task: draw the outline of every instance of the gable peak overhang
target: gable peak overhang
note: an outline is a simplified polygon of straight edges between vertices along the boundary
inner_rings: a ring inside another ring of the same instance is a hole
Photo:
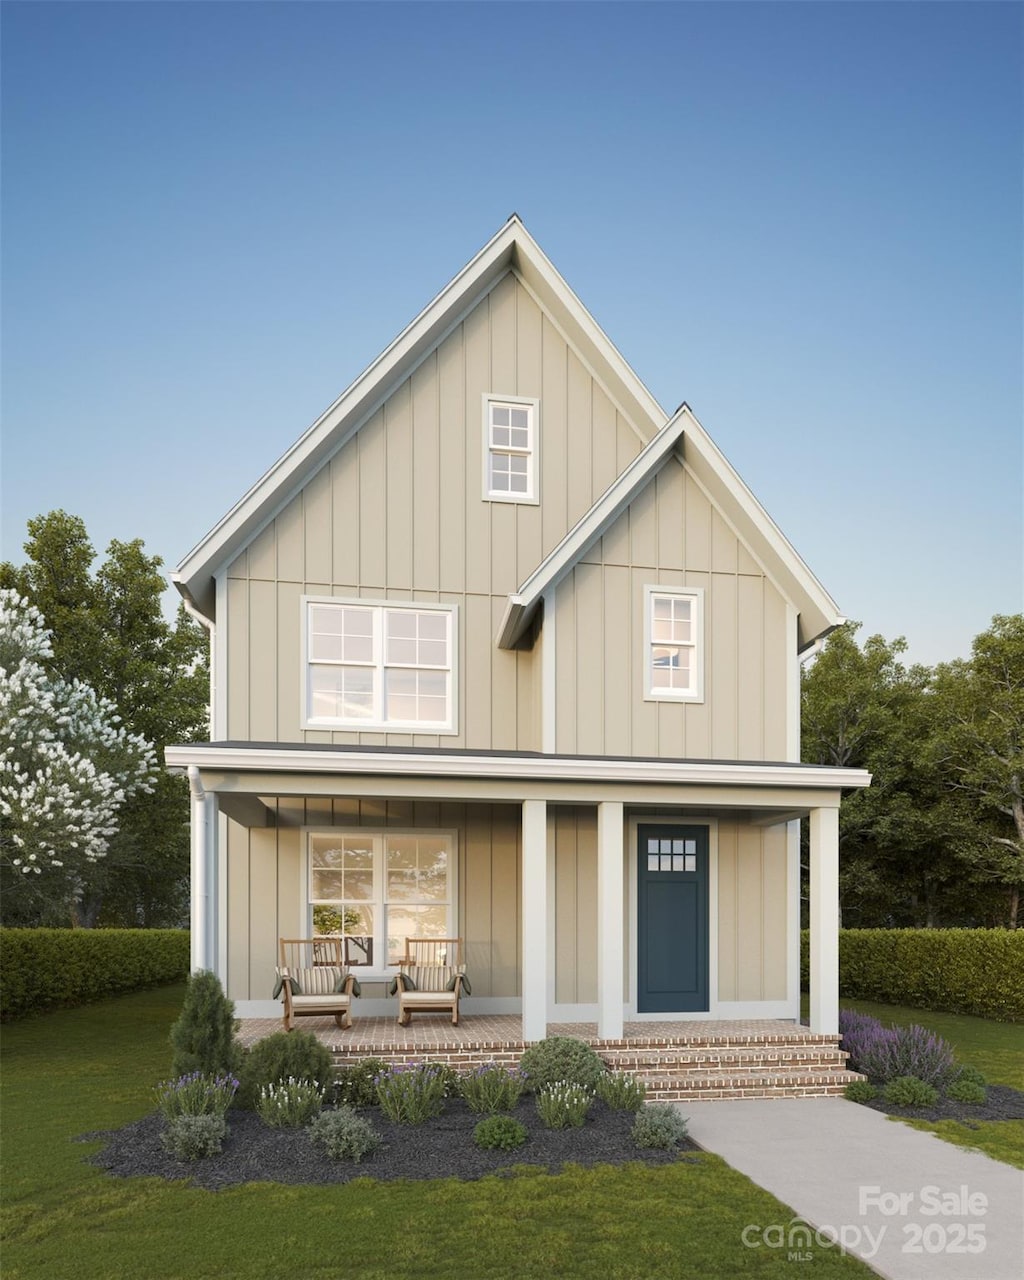
[[[512,214],[503,226],[417,316],[180,562],[170,578],[189,605],[210,621],[215,619],[215,579],[333,454],[370,418],[384,400],[504,276],[513,271],[543,304],[568,337],[601,370],[625,414],[643,439],[651,438],[667,421],[664,411],[531,236],[518,214]]]

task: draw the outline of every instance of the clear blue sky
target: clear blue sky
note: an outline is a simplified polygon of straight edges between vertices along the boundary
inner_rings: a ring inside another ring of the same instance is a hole
[[[3,555],[19,559],[27,517],[60,506],[84,516],[96,546],[137,536],[173,566],[515,210],[666,410],[685,399],[847,614],[889,637],[907,635],[912,659],[931,662],[964,654],[994,613],[1022,609],[1022,7],[1016,4],[122,4],[3,4]]]

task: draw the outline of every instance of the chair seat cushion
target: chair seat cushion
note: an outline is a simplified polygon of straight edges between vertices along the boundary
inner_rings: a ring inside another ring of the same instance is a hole
[[[454,991],[406,991],[401,994],[401,1001],[403,1005],[413,1006],[418,1005],[454,1005],[456,998]]]
[[[314,1008],[335,1009],[346,1007],[350,1004],[350,996],[339,993],[329,994],[293,995],[291,1001],[293,1008]]]

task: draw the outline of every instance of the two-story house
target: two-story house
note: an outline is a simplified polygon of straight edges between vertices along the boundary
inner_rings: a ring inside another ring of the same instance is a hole
[[[192,790],[192,965],[216,971],[243,1017],[271,1016],[277,938],[309,936],[325,918],[351,936],[364,994],[355,1013],[394,1011],[384,992],[407,935],[461,936],[473,987],[463,1011],[521,1013],[524,1040],[542,1038],[549,1022],[594,1021],[603,1040],[622,1036],[624,1021],[799,1018],[799,818],[810,815],[812,1030],[836,1032],[838,816],[841,790],[869,783],[864,772],[799,764],[799,656],[841,620],[836,606],[685,405],[668,417],[514,215],[402,333],[183,560],[173,578],[190,609],[211,630],[212,742],[169,748],[168,765],[188,772]]]

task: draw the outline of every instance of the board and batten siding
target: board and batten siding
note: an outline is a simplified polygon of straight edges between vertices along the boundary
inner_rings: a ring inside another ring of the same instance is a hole
[[[673,457],[560,583],[556,595],[556,748],[559,753],[707,759],[785,760],[787,751],[786,721],[788,668],[786,602],[683,465]],[[701,587],[704,592],[704,699],[700,702],[644,701],[644,586]]]
[[[224,736],[233,740],[514,749],[540,749],[539,664],[534,651],[500,651],[493,642],[509,595],[534,570],[644,445],[642,438],[518,277],[508,273],[496,285],[228,567],[226,587],[227,723]],[[455,736],[302,729],[301,597],[305,595],[431,602],[458,605],[458,732]],[[483,501],[483,395],[534,397],[539,401],[540,504]]]

